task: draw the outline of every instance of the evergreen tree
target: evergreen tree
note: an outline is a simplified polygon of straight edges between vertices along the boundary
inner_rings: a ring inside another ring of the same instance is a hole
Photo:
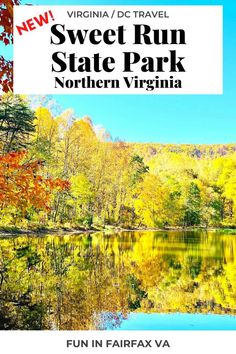
[[[5,153],[12,151],[18,151],[26,148],[29,143],[29,139],[31,134],[35,131],[34,123],[34,113],[29,107],[27,102],[21,96],[17,95],[8,94],[1,97],[0,102],[0,138],[1,150]]]
[[[131,164],[132,168],[134,171],[131,177],[132,184],[134,185],[138,182],[142,181],[145,174],[149,172],[149,167],[146,165],[145,165],[143,157],[139,156],[138,154],[134,154],[131,159]]]

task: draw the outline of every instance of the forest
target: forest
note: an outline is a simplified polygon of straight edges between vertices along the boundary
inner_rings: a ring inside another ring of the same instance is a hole
[[[0,227],[41,230],[50,228],[101,229],[112,227],[128,229],[163,228],[210,227],[236,227],[236,144],[200,145],[145,143],[131,143],[113,139],[105,129],[94,125],[89,117],[77,118],[71,108],[62,112],[56,109],[50,98],[30,100],[26,97],[9,93],[1,96],[0,109]],[[158,141],[158,130],[155,139]]]

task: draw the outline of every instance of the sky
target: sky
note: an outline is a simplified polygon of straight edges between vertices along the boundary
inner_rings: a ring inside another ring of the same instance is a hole
[[[113,138],[118,138],[126,141],[141,142],[184,143],[202,143],[206,144],[219,143],[236,143],[236,24],[236,4],[233,0],[209,1],[183,1],[139,0],[119,1],[99,0],[95,1],[69,0],[59,0],[55,1],[47,0],[29,0],[21,2],[42,5],[149,5],[224,5],[224,95],[102,95],[55,95],[54,97],[64,109],[73,108],[77,117],[90,116],[94,124],[103,126],[109,131]],[[6,54],[10,56],[9,48]]]

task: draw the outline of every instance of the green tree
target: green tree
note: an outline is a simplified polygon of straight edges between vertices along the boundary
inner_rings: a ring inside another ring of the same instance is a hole
[[[12,151],[18,151],[26,148],[29,143],[29,139],[31,134],[33,133],[35,129],[33,121],[34,121],[34,112],[30,109],[28,104],[26,100],[22,97],[18,95],[6,94],[8,95],[3,95],[0,99],[0,144],[1,148],[4,153]]]
[[[142,181],[145,174],[149,172],[149,167],[145,165],[143,157],[139,156],[138,154],[134,154],[131,159],[131,165],[133,170],[133,174],[131,176],[131,180],[133,185],[134,185],[138,182]]]
[[[185,226],[189,226],[198,225],[200,224],[201,216],[201,201],[200,190],[197,184],[191,181],[188,191],[186,206],[184,218],[184,222]]]

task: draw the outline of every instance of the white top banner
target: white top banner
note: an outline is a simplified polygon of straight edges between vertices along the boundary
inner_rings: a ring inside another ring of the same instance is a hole
[[[31,94],[222,94],[222,6],[14,6],[14,93]]]

